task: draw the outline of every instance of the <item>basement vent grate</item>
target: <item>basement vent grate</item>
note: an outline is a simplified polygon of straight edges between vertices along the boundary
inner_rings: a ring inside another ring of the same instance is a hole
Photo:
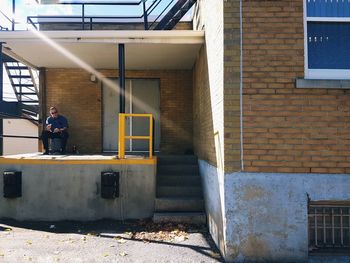
[[[308,212],[309,236],[309,251],[343,251],[350,252],[350,204],[331,204],[314,203],[310,202]]]

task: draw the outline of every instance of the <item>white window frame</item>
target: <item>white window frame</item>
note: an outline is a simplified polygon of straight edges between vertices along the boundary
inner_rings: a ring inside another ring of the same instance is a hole
[[[346,70],[334,69],[308,69],[308,33],[307,22],[311,21],[324,22],[350,22],[350,17],[341,17],[337,18],[333,17],[307,17],[307,0],[303,0],[304,2],[304,59],[304,73],[305,79],[331,79],[346,80],[350,79],[350,69]]]

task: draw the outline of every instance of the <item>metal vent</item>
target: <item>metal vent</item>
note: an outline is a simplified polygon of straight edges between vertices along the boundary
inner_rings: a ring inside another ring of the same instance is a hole
[[[309,251],[329,250],[350,251],[350,204],[333,203],[329,204],[325,203],[310,203],[309,206],[308,216],[309,228]]]

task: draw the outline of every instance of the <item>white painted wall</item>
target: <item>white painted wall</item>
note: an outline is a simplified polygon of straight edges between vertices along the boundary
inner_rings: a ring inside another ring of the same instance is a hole
[[[38,139],[14,138],[3,138],[3,155],[19,154],[23,153],[27,153],[38,152]],[[3,135],[11,135],[34,136],[38,136],[38,126],[28,120],[22,119],[3,119]]]

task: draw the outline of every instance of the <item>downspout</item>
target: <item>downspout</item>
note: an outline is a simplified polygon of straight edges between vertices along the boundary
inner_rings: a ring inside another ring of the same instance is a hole
[[[4,102],[3,101],[3,42],[0,42],[0,103]],[[1,134],[0,141],[0,155],[3,155],[3,136],[2,138],[3,132],[3,119],[1,116],[0,121],[0,136]]]
[[[119,59],[119,77],[120,95],[120,113],[125,113],[125,48],[124,44],[120,44],[118,45]]]
[[[241,167],[241,171],[245,170],[244,169],[244,162],[243,143],[243,5],[242,0],[240,0],[240,145],[240,149]]]

